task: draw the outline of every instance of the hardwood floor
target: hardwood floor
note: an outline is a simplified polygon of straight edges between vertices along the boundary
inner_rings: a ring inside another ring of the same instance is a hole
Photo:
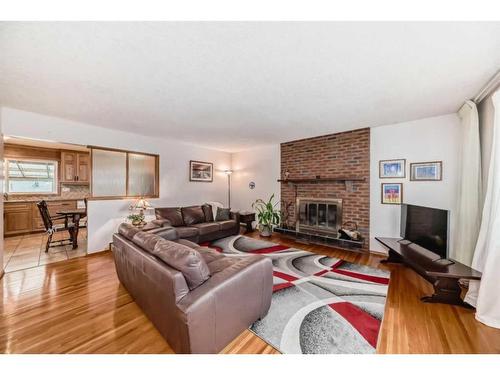
[[[0,309],[0,352],[7,353],[173,353],[169,346],[120,284],[115,273],[111,252],[104,252],[58,263],[7,273],[0,282],[0,298],[2,302]],[[380,265],[381,256],[349,252],[320,246],[300,244],[276,234],[272,241],[357,263],[391,270],[391,278],[386,309],[378,344],[377,353],[500,353],[500,331],[483,325],[475,320],[473,311],[448,305],[420,303],[419,297],[431,293],[432,287],[411,270],[400,265],[388,266]],[[278,353],[250,331],[245,331],[224,349],[222,353]]]

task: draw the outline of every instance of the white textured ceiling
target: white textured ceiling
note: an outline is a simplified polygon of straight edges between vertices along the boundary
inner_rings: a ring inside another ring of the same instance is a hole
[[[376,126],[455,112],[464,99],[472,97],[500,67],[500,23],[446,23],[238,22],[170,22],[148,23],[143,22],[9,23],[0,24],[0,105],[56,116],[109,128],[181,140],[230,151],[368,126]]]

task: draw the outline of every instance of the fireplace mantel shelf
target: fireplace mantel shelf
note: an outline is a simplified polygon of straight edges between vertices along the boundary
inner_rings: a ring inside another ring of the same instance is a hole
[[[283,183],[292,183],[296,184],[305,183],[323,183],[335,182],[358,181],[365,181],[365,177],[360,177],[352,176],[350,177],[344,177],[322,178],[299,178],[285,179],[287,180],[282,179],[278,179],[277,181]]]

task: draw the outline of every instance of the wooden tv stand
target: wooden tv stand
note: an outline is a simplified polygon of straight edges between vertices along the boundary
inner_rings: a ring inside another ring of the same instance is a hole
[[[481,280],[481,273],[463,264],[453,260],[454,263],[446,266],[439,266],[417,254],[410,248],[410,244],[406,244],[400,243],[401,238],[386,238],[376,237],[376,240],[389,249],[388,258],[381,263],[401,263],[407,265],[433,285],[435,293],[431,296],[426,296],[421,298],[422,302],[435,303],[443,303],[456,305],[471,308],[473,308],[460,298],[461,293],[461,289],[459,285],[459,279]]]

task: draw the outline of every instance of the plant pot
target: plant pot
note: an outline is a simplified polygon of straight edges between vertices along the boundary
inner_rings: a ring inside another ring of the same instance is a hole
[[[139,226],[140,225],[142,221],[140,220],[133,220],[132,223],[132,225],[137,226]]]
[[[261,236],[266,237],[270,237],[272,234],[272,229],[270,227],[264,226],[259,229],[260,235]]]

